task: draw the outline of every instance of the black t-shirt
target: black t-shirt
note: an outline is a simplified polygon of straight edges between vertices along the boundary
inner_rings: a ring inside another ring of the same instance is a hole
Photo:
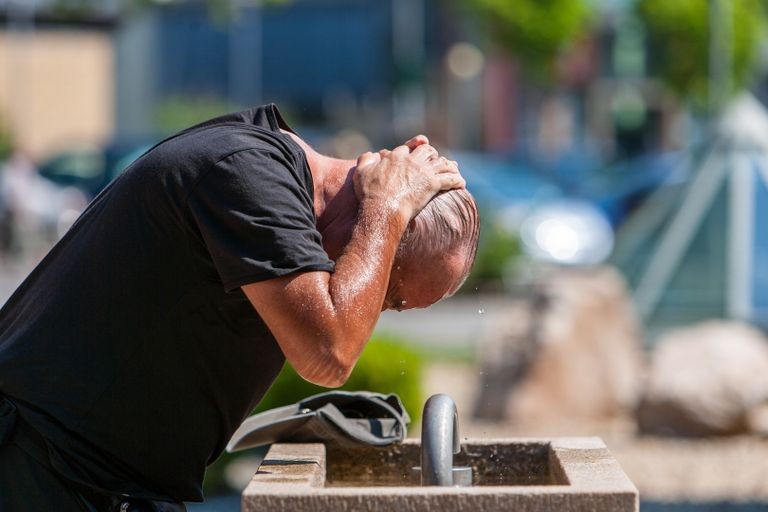
[[[121,493],[199,501],[204,467],[219,455],[232,433],[265,393],[284,363],[284,355],[239,286],[304,270],[333,271],[333,264],[323,249],[315,223],[312,178],[302,149],[278,128],[286,127],[273,104],[210,120],[163,141],[140,158],[92,202],[82,216],[12,296],[0,312],[0,392],[15,400],[23,417],[49,441],[52,465],[68,478]]]

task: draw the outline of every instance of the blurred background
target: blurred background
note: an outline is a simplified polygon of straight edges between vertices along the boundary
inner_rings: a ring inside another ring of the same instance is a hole
[[[353,158],[363,151],[395,146],[419,132],[459,164],[481,208],[483,227],[477,264],[461,292],[426,311],[386,312],[347,388],[400,393],[415,420],[414,436],[425,397],[443,391],[457,399],[465,437],[600,435],[641,491],[643,511],[768,511],[768,134],[768,44],[765,37],[768,2],[755,0],[0,0],[0,296],[4,301],[98,192],[153,143],[194,123],[233,110],[275,101],[298,134],[328,155]],[[189,510],[238,510],[238,494],[254,471],[247,455],[219,459],[206,481],[210,503]],[[320,389],[305,384],[287,367],[260,409],[291,403]]]

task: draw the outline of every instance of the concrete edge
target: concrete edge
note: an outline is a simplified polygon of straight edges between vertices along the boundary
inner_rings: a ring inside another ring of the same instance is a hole
[[[534,499],[559,500],[574,494],[590,494],[596,501],[617,502],[639,505],[638,491],[599,437],[583,438],[537,438],[469,439],[461,444],[485,445],[518,443],[523,444],[549,444],[554,457],[560,465],[569,485],[526,486],[523,494],[518,486],[480,486],[468,488],[408,487],[325,487],[326,452],[323,444],[276,444],[272,446],[262,466],[242,493],[243,510],[248,510],[266,500],[273,505],[284,500],[300,500],[311,495],[315,497],[360,499],[366,497],[376,500],[385,497],[392,500],[392,496],[434,498],[444,495],[462,501],[475,497],[481,499],[506,496],[517,500]],[[407,439],[403,443],[419,445],[419,439]]]

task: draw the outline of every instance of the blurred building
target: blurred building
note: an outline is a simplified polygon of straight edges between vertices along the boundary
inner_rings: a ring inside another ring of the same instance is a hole
[[[278,102],[290,119],[334,133],[350,128],[374,145],[389,144],[420,131],[427,131],[438,143],[460,149],[480,149],[522,156],[569,186],[605,161],[678,145],[679,109],[646,74],[648,56],[642,30],[627,13],[629,2],[605,2],[593,32],[568,50],[556,64],[556,81],[545,88],[529,79],[513,57],[486,43],[482,25],[466,12],[442,0],[296,0],[264,3],[230,0],[227,12],[215,12],[204,0],[190,0],[144,4],[116,1],[79,3],[90,7],[56,18],[55,0],[0,1],[0,73],[0,109],[19,141],[38,157],[69,142],[101,142],[110,137],[133,139],[181,128],[187,120],[179,111],[218,112],[270,101]],[[51,114],[47,123],[39,117]]]
[[[113,132],[114,72],[115,63],[111,35],[116,20],[112,17],[97,13],[70,20],[62,19],[43,9],[34,9],[31,3],[10,3],[0,11],[0,125],[10,132],[15,146],[36,159],[40,159],[74,143],[101,143],[110,138]]]
[[[261,7],[253,3],[244,3],[231,13],[215,18],[203,2],[178,2],[156,7],[124,20],[116,34],[118,133],[130,135],[141,134],[155,129],[157,109],[172,101],[206,98],[237,108],[269,101],[278,102],[289,117],[307,121],[344,121],[356,126],[355,118],[358,111],[388,103],[395,79],[392,24],[393,12],[391,1],[363,0],[296,0],[285,5]]]

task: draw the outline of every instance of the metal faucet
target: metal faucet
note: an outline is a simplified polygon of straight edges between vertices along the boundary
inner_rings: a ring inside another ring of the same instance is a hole
[[[444,394],[436,394],[428,399],[423,410],[422,423],[421,462],[421,486],[450,486],[459,485],[466,486],[471,485],[472,475],[470,467],[453,468],[453,455],[460,453],[460,447],[457,409],[453,399]]]

